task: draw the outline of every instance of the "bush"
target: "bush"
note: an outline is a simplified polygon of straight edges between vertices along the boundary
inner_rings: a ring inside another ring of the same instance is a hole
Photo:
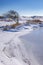
[[[3,30],[5,31],[9,30],[9,26],[7,25],[5,26],[4,26]]]
[[[41,23],[43,21],[36,19],[38,20],[27,20],[28,25],[30,23]]]
[[[17,28],[15,27],[21,25],[20,23],[15,23],[17,24],[8,25],[4,26],[3,29],[5,31],[9,30],[13,28]]]
[[[12,23],[11,28],[15,28],[17,26],[22,25],[19,23],[15,23],[17,24],[13,24]]]

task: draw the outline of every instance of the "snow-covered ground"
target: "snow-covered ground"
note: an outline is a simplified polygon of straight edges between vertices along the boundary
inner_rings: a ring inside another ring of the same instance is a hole
[[[29,65],[30,62],[28,57],[27,54],[27,53],[23,44],[19,39],[19,36],[22,35],[23,35],[29,32],[30,31],[32,30],[27,31],[29,30],[24,31],[23,29],[21,32],[2,32],[1,30],[0,35],[1,33],[0,38],[0,63],[3,63],[0,65],[4,64],[2,65]]]
[[[1,31],[0,29],[0,65],[36,65],[36,64],[39,65],[35,62],[35,58],[34,60],[33,56],[31,56],[33,59],[30,61],[31,58],[29,58],[29,56],[27,52],[23,42],[21,41],[19,37],[23,35],[27,35],[26,34],[31,32],[32,31],[34,30],[29,26],[25,27],[27,26],[23,26],[22,28],[21,26],[21,30],[19,29],[20,30],[17,29],[15,30],[19,30],[17,31],[19,32],[16,31],[16,32],[12,32],[12,30],[7,31]],[[13,30],[14,31],[14,28]],[[32,61],[32,64],[31,63]]]
[[[9,22],[3,21],[0,22],[0,27],[3,26],[14,24],[16,23],[13,21]]]

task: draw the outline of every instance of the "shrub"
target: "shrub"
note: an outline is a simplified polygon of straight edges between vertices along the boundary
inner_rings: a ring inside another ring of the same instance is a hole
[[[7,25],[5,26],[4,26],[3,30],[5,31],[9,30],[9,26]]]
[[[39,23],[43,21],[36,19],[38,20],[27,20],[28,25],[30,23]]]
[[[17,24],[13,24],[12,23],[11,28],[15,28],[17,26],[22,25],[19,23],[15,23]]]

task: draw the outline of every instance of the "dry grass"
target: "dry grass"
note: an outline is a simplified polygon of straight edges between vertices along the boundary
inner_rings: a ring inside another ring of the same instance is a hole
[[[20,25],[22,24],[19,23],[15,23],[17,24],[7,25],[2,29],[5,31],[10,29],[15,28]]]
[[[43,21],[39,20],[27,20],[27,23],[41,23]]]
[[[12,23],[11,28],[15,28],[17,26],[21,25],[21,23],[15,23],[17,24],[13,24]]]

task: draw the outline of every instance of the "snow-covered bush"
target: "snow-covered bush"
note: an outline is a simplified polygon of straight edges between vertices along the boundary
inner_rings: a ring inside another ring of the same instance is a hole
[[[11,27],[7,25],[5,26],[4,26],[3,30],[6,31],[10,29]]]

